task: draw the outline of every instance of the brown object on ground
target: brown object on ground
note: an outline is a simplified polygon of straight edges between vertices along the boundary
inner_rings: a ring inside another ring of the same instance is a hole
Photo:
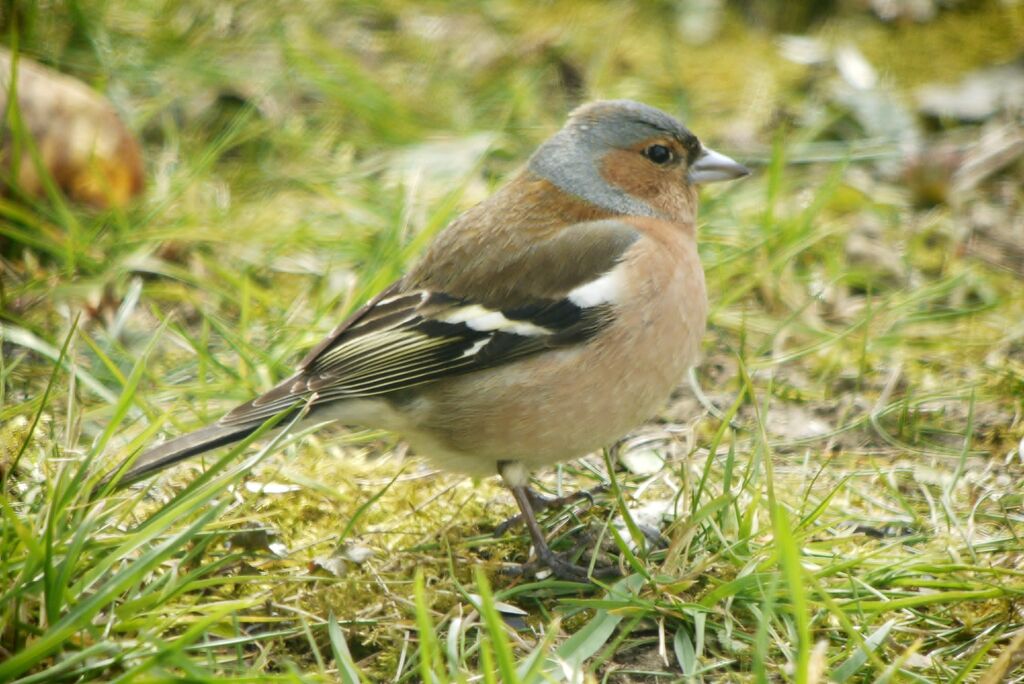
[[[140,194],[145,186],[140,147],[134,136],[120,119],[109,101],[83,83],[19,55],[15,66],[17,103],[24,129],[32,138],[43,166],[56,183],[72,200],[98,208],[121,207]],[[11,127],[13,112],[7,112],[12,74],[12,54],[0,48],[0,112],[5,112],[0,153],[0,168],[9,179],[16,168],[16,176],[12,179],[22,191],[37,197],[45,196],[44,178],[25,142],[15,140]]]

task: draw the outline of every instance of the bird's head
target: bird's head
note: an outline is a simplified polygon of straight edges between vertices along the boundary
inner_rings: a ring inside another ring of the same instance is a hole
[[[675,118],[658,109],[628,99],[592,102],[572,112],[566,126],[540,146],[529,162],[529,170],[554,184],[563,191],[618,214],[653,217],[677,221],[692,221],[696,211],[696,185],[738,178],[750,173],[745,166],[704,146],[697,137]]]

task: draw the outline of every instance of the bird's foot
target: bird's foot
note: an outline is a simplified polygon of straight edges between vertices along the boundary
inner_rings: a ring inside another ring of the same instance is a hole
[[[587,568],[577,565],[552,551],[534,514],[540,501],[540,508],[553,506],[562,499],[551,499],[540,497],[522,484],[509,487],[521,511],[521,521],[525,524],[534,547],[536,559],[522,566],[519,574],[523,575],[536,573],[539,569],[548,568],[558,579],[588,583],[594,578],[618,576],[617,569],[603,567],[592,572]],[[572,497],[562,497],[571,501],[586,498],[593,500],[592,492],[586,491]]]

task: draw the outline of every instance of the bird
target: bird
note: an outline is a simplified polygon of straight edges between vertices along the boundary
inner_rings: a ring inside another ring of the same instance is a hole
[[[265,393],[232,409],[217,422],[129,457],[100,483],[107,492],[139,481],[184,459],[242,440],[275,416],[304,414],[303,422],[334,422],[393,431],[440,468],[479,477],[499,475],[512,492],[532,542],[536,562],[564,580],[589,581],[588,571],[552,551],[534,514],[545,502],[528,486],[532,472],[607,447],[656,413],[699,356],[708,310],[704,275],[697,248],[698,186],[749,175],[746,166],[706,146],[678,119],[655,107],[631,100],[599,100],[576,107],[563,127],[538,147],[521,170],[486,199],[458,216],[434,238],[408,272],[349,316],[299,362],[295,373]]]

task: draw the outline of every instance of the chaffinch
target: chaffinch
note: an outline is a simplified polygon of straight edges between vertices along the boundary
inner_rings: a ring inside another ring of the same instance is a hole
[[[707,301],[695,233],[698,185],[746,176],[746,167],[706,147],[674,117],[644,104],[620,100],[589,103],[572,112],[566,126],[539,147],[523,171],[489,198],[458,217],[433,241],[415,267],[344,321],[300,362],[297,372],[266,393],[230,411],[215,424],[155,446],[121,471],[119,485],[135,482],[188,457],[243,439],[279,412],[310,411],[304,421],[336,421],[394,431],[443,468],[479,476],[501,474],[520,507],[539,560],[564,579],[584,579],[587,572],[552,552],[534,516],[535,496],[527,487],[530,469],[575,458],[612,443],[655,412],[697,358],[706,323]]]

